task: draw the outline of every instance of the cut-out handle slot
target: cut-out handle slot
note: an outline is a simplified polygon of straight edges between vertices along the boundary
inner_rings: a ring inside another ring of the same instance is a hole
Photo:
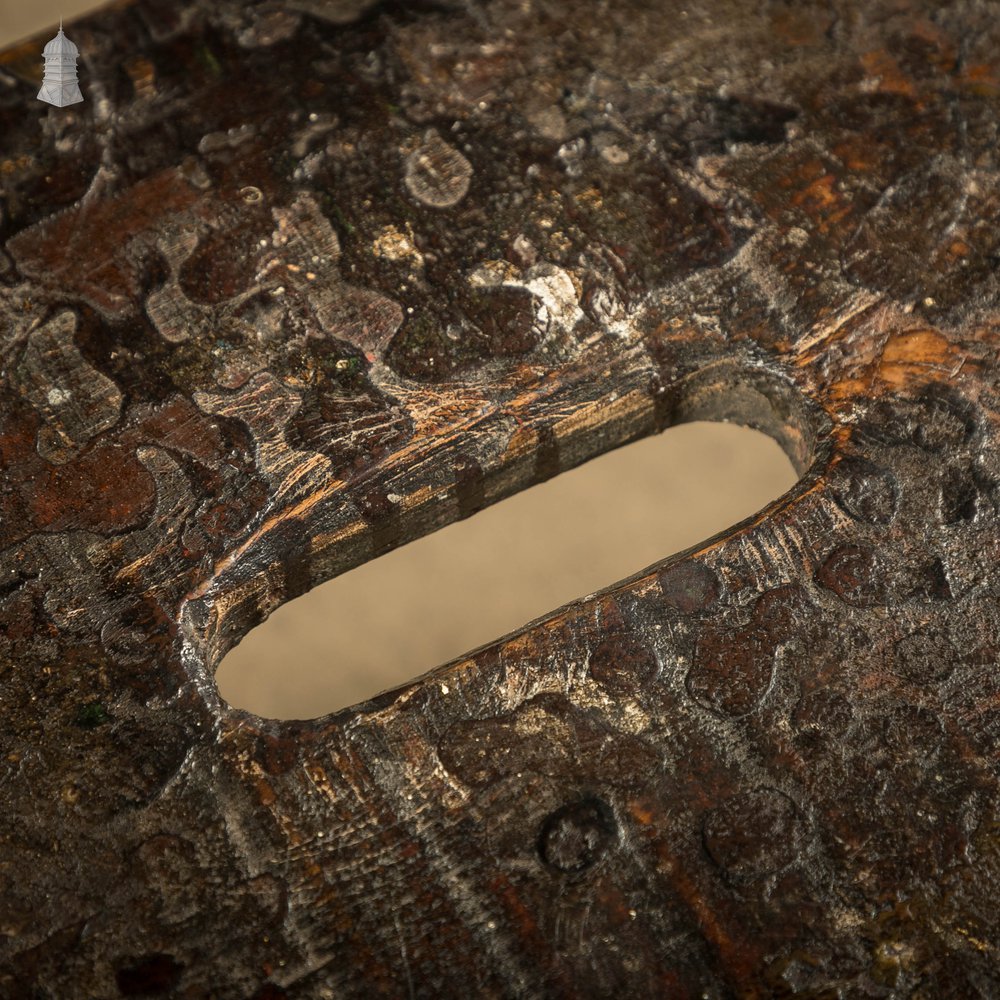
[[[310,718],[330,713],[402,684],[565,603],[613,583],[742,521],[785,493],[799,478],[777,443],[760,432],[731,424],[694,422],[612,452],[359,567],[281,606],[225,657],[216,675],[221,696],[233,706],[278,719]]]

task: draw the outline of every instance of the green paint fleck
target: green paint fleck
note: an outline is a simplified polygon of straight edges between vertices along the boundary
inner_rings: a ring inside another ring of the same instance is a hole
[[[93,729],[110,720],[110,716],[105,706],[96,700],[79,706],[76,715],[75,721],[78,726],[85,729]]]
[[[202,62],[214,76],[219,77],[223,75],[222,67],[217,58],[207,45],[203,45],[198,50],[198,55]]]
[[[356,230],[356,228],[346,217],[340,208],[327,193],[321,197],[322,204],[326,211],[333,216],[337,224],[349,235],[353,235]]]

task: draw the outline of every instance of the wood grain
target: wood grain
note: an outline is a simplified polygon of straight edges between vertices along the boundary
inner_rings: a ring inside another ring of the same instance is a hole
[[[998,978],[998,394],[997,7],[991,4],[591,3],[266,3],[136,0],[73,25],[86,103],[40,110],[31,93],[30,45],[0,53],[0,347],[0,714],[0,984],[9,996],[339,997],[344,996],[993,996]],[[363,705],[305,724],[268,722],[224,705],[211,675],[228,648],[277,606],[333,575],[634,438],[694,419],[730,420],[765,430],[783,445],[802,477],[792,492],[734,529]]]

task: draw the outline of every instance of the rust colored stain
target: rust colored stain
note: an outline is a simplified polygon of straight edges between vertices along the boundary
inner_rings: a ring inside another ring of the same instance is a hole
[[[936,330],[910,330],[892,336],[886,341],[879,367],[879,377],[897,389],[905,385],[932,379],[947,380],[958,365],[962,366],[967,361],[946,336]]]
[[[7,242],[7,248],[23,273],[59,291],[62,296],[78,296],[99,309],[115,314],[126,312],[142,290],[123,255],[127,241],[148,231],[154,223],[191,206],[199,195],[197,189],[183,181],[175,169],[167,169],[157,176],[137,182],[124,194],[101,199],[83,200],[72,208],[19,233]]]

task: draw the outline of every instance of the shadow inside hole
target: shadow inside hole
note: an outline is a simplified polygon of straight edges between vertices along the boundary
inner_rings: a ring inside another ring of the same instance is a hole
[[[354,569],[281,606],[224,657],[215,675],[221,696],[233,706],[273,719],[306,719],[331,713],[403,684],[570,601],[592,593],[739,523],[785,493],[799,478],[785,453],[771,437],[743,426],[696,421],[614,450]]]

